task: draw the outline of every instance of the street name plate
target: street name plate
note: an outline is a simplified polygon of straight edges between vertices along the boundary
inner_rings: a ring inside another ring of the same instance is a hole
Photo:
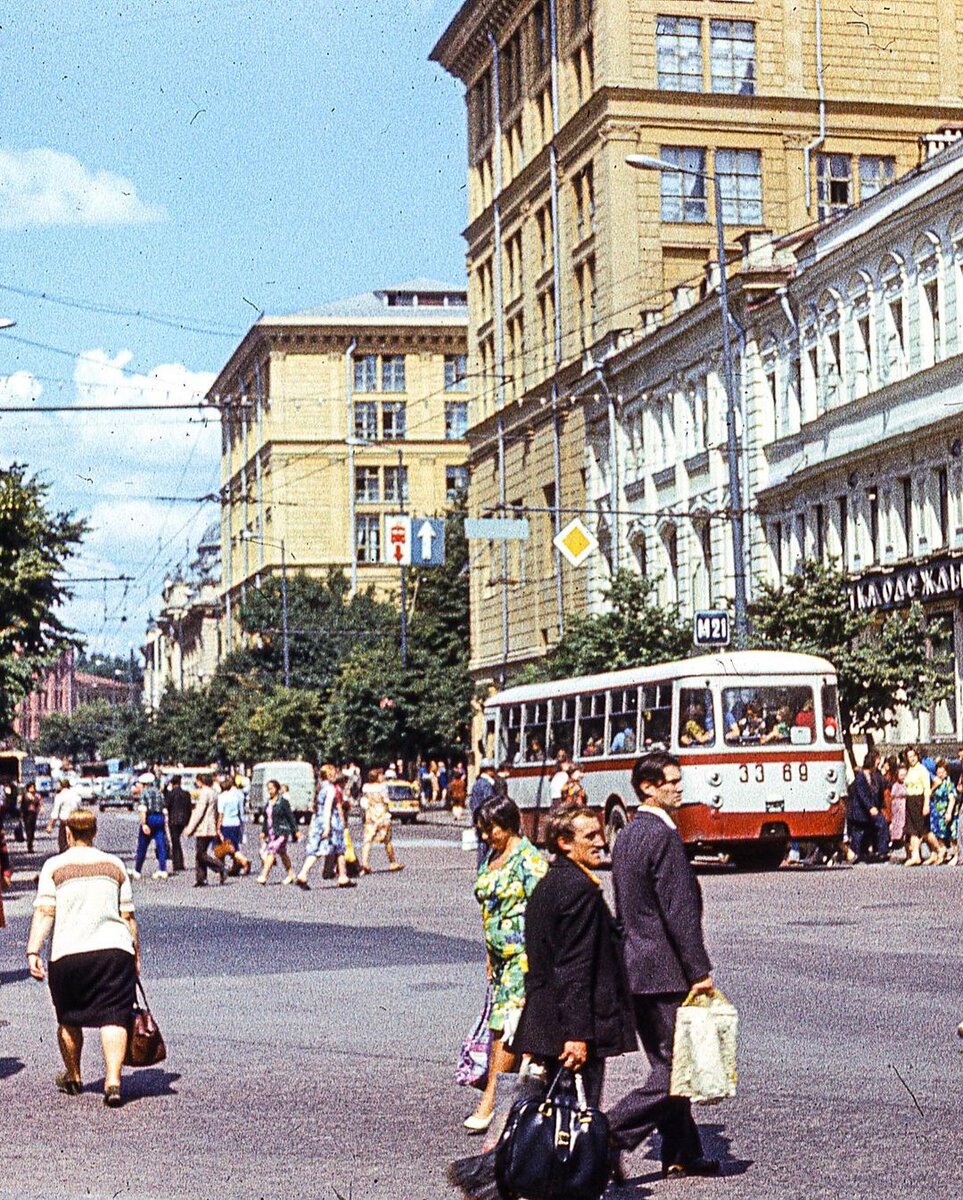
[[[730,641],[730,614],[724,610],[705,610],[694,613],[694,640],[696,645],[703,646],[721,646],[728,645]]]
[[[465,537],[470,540],[528,540],[530,536],[529,523],[527,519],[487,518],[466,518],[464,522]]]

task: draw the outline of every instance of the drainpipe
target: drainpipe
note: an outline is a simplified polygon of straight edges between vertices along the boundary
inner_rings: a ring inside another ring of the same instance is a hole
[[[248,417],[247,412],[248,398],[246,393],[242,393],[241,398],[242,443],[244,463],[242,470],[243,502],[243,513],[244,529],[246,533],[249,527],[249,456]],[[250,573],[249,550],[249,543],[246,537],[244,541],[243,562],[244,577],[241,584],[241,590],[242,602],[246,595],[247,584]]]
[[[560,215],[557,153],[556,140],[559,128],[559,104],[556,0],[549,0],[551,94],[553,137],[549,147],[550,185],[550,207],[552,223],[554,340],[554,361],[557,369],[562,359],[562,335],[560,257]],[[556,554],[558,571],[560,567],[560,555]]]
[[[226,513],[226,530],[222,543],[223,570],[225,577],[225,617],[227,650],[228,654],[233,647],[233,552],[232,539],[233,521],[232,488],[231,484],[233,465],[233,425],[231,415],[230,396],[222,407],[222,420],[227,426],[227,480],[221,491],[222,519],[222,531],[224,531],[224,517]]]
[[[502,158],[502,134],[500,110],[500,65],[498,45],[493,33],[489,31],[487,36],[492,52],[493,124],[493,160],[494,166],[493,201],[494,270],[493,275],[494,295],[493,299],[495,327],[495,364],[499,409],[505,405],[504,300],[503,291],[500,195],[503,185]],[[507,576],[507,545],[503,545],[504,575]]]
[[[824,143],[826,136],[826,100],[825,95],[822,44],[822,0],[815,0],[816,78],[819,103],[819,133],[804,149],[804,183],[806,194],[806,212],[812,212],[811,165],[811,153]]]
[[[561,531],[561,458],[559,401],[557,383],[554,379],[552,385],[553,464],[554,482],[554,498],[553,529],[556,537]],[[560,640],[564,633],[564,606],[563,577],[560,552],[554,547],[555,567],[556,601],[557,622]]]
[[[741,486],[744,493],[738,497],[738,507],[742,529],[742,541],[744,546],[748,545],[746,534],[746,523],[748,508],[746,494],[749,490],[750,464],[748,401],[747,333],[730,308],[728,315],[736,334],[740,349],[740,385],[739,404],[742,423],[742,459]],[[747,602],[751,600],[751,569],[748,569],[746,580],[746,596]],[[751,565],[751,549],[748,559]]]
[[[357,565],[356,518],[356,489],[353,426],[353,355],[357,347],[357,339],[352,338],[345,352],[346,400],[346,440],[348,452],[349,532],[350,562],[350,596],[354,597],[357,590]]]
[[[255,359],[255,379],[257,402],[258,442],[256,465],[257,508],[258,512],[258,537],[264,539],[264,504],[262,455],[264,444],[263,417],[263,408],[264,402],[261,373],[259,360]],[[264,567],[265,548],[262,540],[259,544],[259,565],[258,586],[260,586],[260,572]]]
[[[501,609],[502,631],[502,666],[500,686],[504,687],[506,681],[507,663],[509,651],[509,622],[507,576],[507,541],[501,539]],[[506,475],[505,452],[505,436],[503,415],[500,410],[497,420],[499,511],[504,518],[506,509]]]

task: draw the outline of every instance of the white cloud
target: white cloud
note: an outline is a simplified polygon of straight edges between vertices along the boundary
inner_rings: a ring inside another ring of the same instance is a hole
[[[16,152],[0,150],[0,228],[21,228],[29,226],[139,224],[160,220],[165,216],[164,210],[145,203],[138,196],[132,183],[123,176],[104,170],[91,171],[74,156],[47,148],[35,148]]]

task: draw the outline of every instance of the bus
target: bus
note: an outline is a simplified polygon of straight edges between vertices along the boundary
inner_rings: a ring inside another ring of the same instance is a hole
[[[630,785],[631,768],[641,751],[664,748],[680,758],[684,800],[674,819],[690,856],[727,854],[733,862],[762,865],[780,861],[792,839],[834,848],[843,836],[847,782],[839,719],[837,677],[831,662],[815,656],[774,651],[737,651],[584,677],[509,688],[485,702],[486,743],[522,812],[524,831],[536,841],[543,837],[545,820],[551,806],[549,787],[561,751],[580,767],[589,804],[600,813],[610,850],[638,804]]]
[[[17,812],[20,798],[25,786],[36,779],[36,765],[33,757],[27,752],[20,750],[2,750],[0,754],[0,819],[4,813],[11,815]]]

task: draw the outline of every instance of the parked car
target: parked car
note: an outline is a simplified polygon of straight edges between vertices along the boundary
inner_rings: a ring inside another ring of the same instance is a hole
[[[102,782],[99,799],[98,806],[101,811],[111,808],[125,808],[129,811],[133,811],[137,804],[132,794],[133,777],[129,775],[116,775],[110,777]]]
[[[392,816],[403,823],[412,823],[417,820],[421,808],[420,789],[417,783],[397,779],[385,781],[385,785],[389,810]]]
[[[287,784],[289,789],[288,799],[295,818],[301,823],[307,823],[313,814],[315,797],[315,777],[313,765],[302,761],[273,761],[255,764],[252,772],[250,789],[248,797],[248,809],[255,821],[260,822],[263,818],[267,797],[266,785],[268,781],[275,780],[282,785]]]

